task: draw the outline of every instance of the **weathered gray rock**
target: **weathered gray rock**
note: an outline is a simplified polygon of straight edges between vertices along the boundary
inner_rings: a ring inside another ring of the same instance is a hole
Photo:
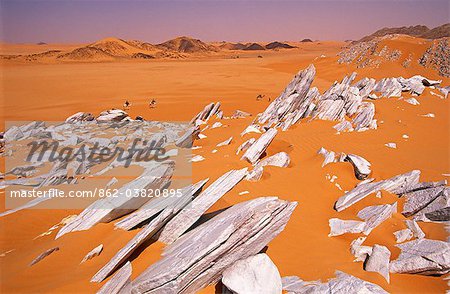
[[[243,118],[251,116],[251,114],[244,111],[238,110],[236,110],[231,117],[233,119]]]
[[[408,229],[410,229],[413,235],[413,237],[420,239],[425,237],[425,234],[421,229],[415,220],[405,220],[406,226],[407,224]]]
[[[450,270],[450,245],[448,242],[426,239],[419,239],[410,241],[396,246],[402,250],[398,258],[390,263],[390,273],[403,273],[427,275],[440,275],[447,274]]]
[[[86,255],[81,262],[82,263],[83,263],[101,254],[101,253],[103,249],[103,244],[101,244],[99,245],[93,249],[87,254]]]
[[[377,272],[384,277],[387,282],[390,283],[389,270],[389,265],[391,253],[387,247],[375,244],[370,255],[368,255],[364,265],[364,270],[371,272]]]
[[[425,212],[425,216],[428,220],[436,222],[445,222],[450,221],[450,207],[448,206],[443,208],[426,213]]]
[[[420,171],[414,169],[413,171],[384,180],[377,182],[370,182],[358,185],[352,190],[346,193],[338,199],[334,206],[337,211],[341,211],[349,207],[355,203],[363,199],[373,193],[383,190],[400,195],[413,190],[419,185],[419,181]]]
[[[352,124],[348,121],[344,120],[333,126],[338,132],[350,132],[354,130]]]
[[[68,232],[86,230],[98,223],[103,222],[108,222],[127,214],[137,209],[149,200],[147,197],[140,197],[139,193],[142,189],[149,190],[161,189],[169,183],[172,176],[175,165],[173,161],[170,161],[153,165],[144,170],[143,174],[136,179],[118,189],[116,197],[108,197],[97,200],[79,214],[74,220],[63,227],[56,236],[57,239]]]
[[[188,233],[166,248],[161,259],[152,265],[133,281],[132,293],[156,292],[167,293],[193,293],[208,285],[219,281],[224,270],[229,267],[235,262],[256,254],[283,230],[297,204],[293,202],[282,201],[274,197],[264,197],[237,204],[226,210]]]
[[[389,98],[392,97],[401,97],[402,87],[402,86],[399,81],[395,78],[384,78],[378,82],[375,87],[374,91],[376,92],[380,92],[382,96]]]
[[[407,217],[411,216],[417,213],[435,201],[439,197],[445,197],[444,193],[447,193],[447,189],[443,186],[437,186],[408,193],[404,196],[406,199],[403,208],[402,214]]]
[[[92,121],[95,119],[93,115],[91,113],[85,112],[78,112],[67,118],[65,122],[68,123],[73,123],[85,121]]]
[[[402,243],[411,239],[412,239],[413,236],[413,232],[408,228],[406,229],[405,229],[394,232],[394,235],[396,239],[396,243]]]
[[[96,294],[106,294],[131,293],[131,281],[132,267],[130,262],[125,263],[117,272]]]
[[[208,121],[208,119],[214,115],[218,115],[221,111],[220,110],[220,106],[221,106],[220,102],[216,102],[218,103],[211,103],[205,106],[203,110],[199,112],[196,116],[194,116],[190,122],[190,124],[194,124],[197,120]]]
[[[350,251],[355,257],[354,263],[355,262],[361,262],[366,260],[367,256],[371,254],[372,252],[373,247],[372,246],[368,246],[362,245],[364,241],[365,241],[367,237],[358,237],[357,239],[353,240],[350,247]]]
[[[260,138],[248,148],[242,157],[241,160],[246,160],[250,162],[251,164],[255,164],[263,154],[272,141],[276,135],[277,134],[277,130],[273,128],[272,128],[266,131],[266,133],[262,134]]]
[[[329,237],[342,235],[346,233],[360,233],[364,230],[365,224],[365,222],[352,220],[342,220],[337,218],[333,218],[329,220],[330,232],[328,236],[330,236]]]
[[[390,205],[390,204],[371,206],[366,207],[358,212],[358,217],[365,221],[364,227],[362,231],[365,235],[369,235],[371,231],[387,219],[391,217],[393,213],[397,212],[397,202],[393,203],[395,204]]]
[[[257,165],[262,167],[267,166],[287,167],[290,163],[290,159],[289,155],[285,152],[279,152],[269,157],[262,159]]]
[[[130,117],[128,115],[125,111],[118,109],[110,109],[112,110],[107,110],[100,113],[98,117],[95,119],[99,122],[113,122],[122,121]]]
[[[125,262],[128,257],[141,245],[155,235],[158,230],[165,224],[167,219],[171,216],[171,212],[169,208],[168,210],[163,211],[157,216],[152,220],[121,249],[113,258],[92,277],[91,282],[100,282],[104,280],[108,275],[118,268],[121,264]]]
[[[59,247],[54,247],[52,248],[51,248],[42,253],[33,260],[29,265],[29,266],[33,266],[35,264],[39,262],[51,254],[57,251],[59,251]]]
[[[322,168],[323,167],[330,163],[336,162],[336,155],[334,151],[329,151],[322,147],[318,150],[318,152],[317,153],[322,155],[323,157],[324,155],[324,160],[322,164]]]
[[[236,152],[236,156],[237,155],[242,151],[246,151],[252,144],[256,142],[256,139],[254,138],[250,138],[250,139],[242,143],[238,148]]]
[[[280,294],[282,291],[282,286],[281,277],[277,268],[270,258],[265,253],[261,253],[235,262],[222,273],[222,282],[232,293],[241,294],[251,293],[270,294]]]
[[[231,137],[226,140],[216,145],[218,147],[226,146],[230,144],[233,138],[234,137]]]
[[[252,182],[258,181],[260,180],[263,174],[264,169],[263,166],[258,165],[254,167],[252,171],[248,172],[248,173],[246,176],[246,180],[249,181],[254,181]]]
[[[142,207],[115,224],[115,226],[122,229],[129,230],[135,227],[161,212],[161,211],[170,210],[171,214],[167,219],[167,221],[190,203],[197,195],[209,179],[206,179],[185,187],[181,189],[179,194],[166,197],[161,196],[152,198],[145,204]]]
[[[377,285],[360,279],[340,271],[336,271],[336,278],[331,279],[325,283],[318,281],[308,282],[300,280],[302,279],[291,277],[286,277],[282,278],[283,288],[289,294],[318,293],[346,294],[351,293],[362,293],[385,294],[389,293],[384,290],[384,289]]]
[[[373,121],[375,113],[375,106],[373,103],[369,102],[362,102],[360,106],[359,106],[355,116],[352,121],[355,130],[358,131],[370,127]]]
[[[305,112],[314,96],[312,95],[307,96],[310,87],[315,75],[315,67],[311,64],[308,68],[299,72],[288,85],[285,89],[266,109],[258,118],[258,122],[261,124],[268,122],[276,124],[284,120],[285,116],[297,109],[301,110],[295,115],[301,118],[303,115],[301,111]]]
[[[190,148],[192,147],[195,140],[199,139],[200,129],[197,125],[192,127],[188,128],[184,134],[178,138],[176,142],[175,143],[176,146],[183,148]]]
[[[182,210],[166,224],[159,237],[159,240],[165,243],[172,243],[191,227],[201,216],[209,208],[225,194],[241,181],[247,173],[247,167],[239,170],[232,170],[224,174],[208,187],[197,197],[192,201],[190,205]]]
[[[362,180],[366,179],[371,173],[371,164],[364,158],[360,156],[352,154],[348,154],[346,158],[353,166],[354,168],[355,175],[357,179]]]

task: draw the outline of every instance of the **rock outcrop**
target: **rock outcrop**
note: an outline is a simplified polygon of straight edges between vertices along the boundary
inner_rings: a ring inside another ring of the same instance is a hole
[[[275,197],[262,197],[235,205],[189,232],[166,248],[161,259],[152,265],[133,281],[132,293],[139,293],[155,291],[164,292],[191,293],[220,280],[223,272],[235,262],[257,254],[276,236],[283,230],[289,218],[297,204],[293,202],[282,201]]]

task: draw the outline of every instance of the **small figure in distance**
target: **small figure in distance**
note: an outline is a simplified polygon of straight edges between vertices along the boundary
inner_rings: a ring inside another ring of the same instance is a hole
[[[128,110],[131,105],[131,103],[127,100],[126,100],[123,106],[124,108],[124,110]]]
[[[149,108],[155,108],[156,107],[156,103],[157,103],[155,99],[154,98],[150,101],[149,105]]]
[[[259,94],[256,98],[257,102],[258,101],[262,100],[265,96],[266,95]]]

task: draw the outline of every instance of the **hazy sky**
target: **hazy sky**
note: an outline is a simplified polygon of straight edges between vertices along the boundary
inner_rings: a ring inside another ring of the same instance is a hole
[[[450,21],[450,0],[418,0],[370,1],[366,0],[328,1],[247,1],[243,0],[227,1],[203,1],[195,0],[173,1],[152,1],[98,0],[94,1],[66,0],[41,1],[27,0],[0,0],[0,36],[2,41],[11,42],[90,42],[102,38],[112,36],[127,39],[138,39],[154,43],[161,42],[177,36],[186,35],[208,41],[259,41],[282,40],[300,40],[304,38],[334,40],[357,39],[382,27],[403,26],[422,24],[433,27]]]

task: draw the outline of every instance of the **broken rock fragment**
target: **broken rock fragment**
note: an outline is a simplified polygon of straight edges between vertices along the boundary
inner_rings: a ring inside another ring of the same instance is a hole
[[[353,165],[356,178],[360,180],[363,180],[367,178],[371,173],[371,164],[364,158],[360,156],[352,154],[348,154],[346,158],[346,160],[350,162]]]
[[[244,154],[241,159],[244,159],[248,161],[252,164],[255,164],[259,159],[273,140],[277,133],[277,130],[274,128],[270,128],[266,133],[262,134],[260,138],[248,148]]]
[[[364,270],[371,272],[377,272],[385,278],[388,283],[390,282],[389,273],[389,265],[391,253],[387,247],[375,244],[370,255],[368,255],[364,265]]]
[[[384,294],[388,294],[384,289],[377,285],[360,279],[358,278],[340,271],[336,271],[335,278],[329,280],[325,284],[320,281],[306,282],[294,276],[282,278],[283,290],[287,291],[288,294],[321,293],[334,293],[338,294],[353,293],[361,293]]]
[[[358,217],[365,221],[364,227],[362,231],[365,235],[369,235],[371,231],[387,219],[391,217],[393,213],[397,212],[397,202],[393,203],[395,204],[389,205],[391,204],[381,205],[369,206],[365,208],[358,212]]]
[[[239,170],[232,170],[224,174],[208,187],[197,197],[192,201],[190,205],[182,210],[166,224],[159,237],[159,240],[165,243],[172,243],[177,239],[199,219],[201,215],[225,194],[235,186],[244,178],[247,173],[247,167]]]
[[[347,220],[342,220],[337,218],[333,218],[329,220],[330,232],[328,236],[330,237],[334,236],[338,236],[347,233],[361,233],[363,230],[365,226],[365,222],[361,221]]]
[[[131,281],[132,267],[129,261],[121,267],[114,276],[112,276],[110,280],[96,293],[98,294],[110,294],[127,293],[131,293]]]
[[[83,263],[97,256],[102,252],[103,248],[103,244],[100,244],[92,250],[87,254],[86,255],[81,262],[82,263]]]
[[[44,258],[57,251],[59,251],[59,247],[54,247],[52,248],[51,248],[42,253],[38,256],[31,262],[29,266],[32,266],[37,263],[44,259]]]
[[[220,213],[208,221],[193,229],[166,248],[161,259],[152,265],[133,281],[132,293],[142,293],[156,291],[163,293],[194,293],[208,285],[220,281],[223,272],[235,262],[257,254],[275,237],[284,229],[297,203],[280,200],[275,197],[262,197],[237,204]]]
[[[447,242],[427,239],[423,238],[407,242],[396,246],[402,250],[398,258],[390,263],[390,273],[403,273],[427,275],[440,275],[447,274],[450,270],[450,244]]]
[[[222,283],[233,293],[239,294],[256,293],[278,294],[282,292],[282,287],[281,278],[278,269],[269,257],[265,253],[261,253],[242,260],[238,260],[223,272],[222,277]]]

